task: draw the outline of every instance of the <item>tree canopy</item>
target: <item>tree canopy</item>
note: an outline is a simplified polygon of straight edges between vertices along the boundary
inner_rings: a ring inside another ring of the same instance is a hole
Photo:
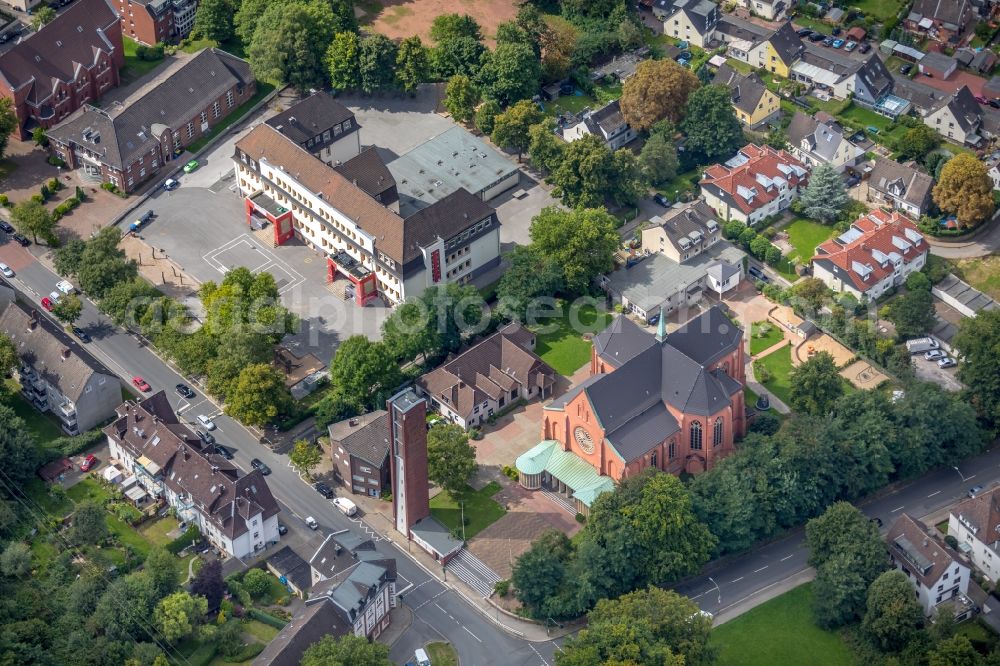
[[[336,638],[328,634],[305,650],[299,666],[392,666],[393,662],[389,658],[389,647],[377,641],[369,641],[366,637],[349,634]]]
[[[272,365],[265,363],[246,365],[240,371],[233,386],[226,394],[225,412],[242,423],[257,426],[263,426],[273,422],[280,415],[290,409],[293,401],[285,382],[285,375]]]
[[[495,117],[491,137],[492,141],[499,146],[516,151],[519,159],[522,153],[528,149],[531,141],[530,128],[543,120],[544,116],[535,104],[529,100],[521,100]]]
[[[812,415],[820,416],[828,413],[836,399],[843,394],[844,388],[842,378],[832,356],[828,352],[820,351],[790,371],[789,376],[791,391],[791,408]]]
[[[902,572],[893,570],[881,574],[868,589],[866,610],[861,627],[864,635],[882,651],[891,652],[899,651],[912,641],[916,633],[923,628],[924,618],[922,609],[914,598],[912,585]]]
[[[933,200],[943,212],[954,214],[962,225],[973,227],[985,220],[992,214],[995,208],[992,195],[993,187],[986,164],[969,153],[959,153],[944,165],[932,191]]]
[[[477,79],[480,88],[484,95],[495,100],[503,107],[531,98],[537,90],[541,76],[541,66],[531,44],[518,41],[517,43],[499,43],[493,52],[487,51],[483,56]]]
[[[361,334],[350,337],[339,346],[330,365],[330,373],[331,383],[349,395],[356,396],[365,407],[373,407],[383,401],[399,383],[401,379],[399,366],[384,344],[380,342],[374,342]],[[375,400],[378,395],[381,399]]]
[[[14,227],[23,235],[30,236],[37,243],[39,235],[50,245],[55,245],[57,241],[54,231],[56,226],[56,221],[50,212],[46,209],[42,203],[34,199],[30,199],[14,205],[10,213],[10,220]]]
[[[449,79],[446,88],[444,103],[445,107],[456,121],[462,123],[470,123],[475,115],[475,110],[480,98],[479,90],[468,76],[463,74],[456,74]]]
[[[323,0],[293,0],[289,2],[276,2],[269,4],[258,19],[247,49],[248,58],[257,79],[274,80],[289,84],[302,93],[314,88],[319,89],[324,87],[327,79],[327,68],[324,62],[328,47],[337,32],[352,31],[351,26],[344,26],[333,13],[330,3]]]
[[[829,224],[835,221],[841,214],[847,205],[849,199],[847,195],[842,177],[831,165],[824,163],[815,167],[810,174],[808,184],[798,200],[804,214],[810,218],[825,224]]]
[[[428,478],[436,484],[453,495],[457,494],[465,490],[469,481],[477,469],[475,448],[470,442],[468,433],[458,424],[437,424],[429,429],[427,435],[427,454]]]
[[[1000,352],[1000,311],[987,310],[979,312],[974,318],[963,318],[953,342],[957,355],[964,359],[958,368],[958,377],[965,386],[965,393],[978,412],[991,427],[995,429],[1000,425]]]
[[[665,118],[676,124],[682,120],[689,95],[698,87],[698,80],[692,72],[670,59],[646,60],[639,64],[634,75],[623,84],[620,102],[622,114],[632,127],[639,131],[646,130],[658,121]]]
[[[693,152],[698,163],[710,163],[722,158],[728,158],[744,145],[745,141],[742,127],[733,110],[732,103],[732,94],[727,86],[717,85],[710,85],[701,87],[691,92],[687,100],[683,121],[679,126],[686,136],[685,149]]]
[[[604,209],[594,209],[582,208],[570,211],[550,207],[542,210],[532,221],[529,233],[533,245],[541,254],[552,258],[555,263],[562,267],[565,287],[568,292],[579,294],[586,290],[591,279],[612,269],[614,265],[614,254],[620,242],[616,229],[616,220]]]

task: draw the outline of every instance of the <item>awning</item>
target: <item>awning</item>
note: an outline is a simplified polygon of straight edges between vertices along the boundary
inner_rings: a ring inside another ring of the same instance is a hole
[[[547,472],[571,489],[574,497],[589,507],[596,498],[604,492],[611,492],[614,488],[614,481],[609,477],[601,475],[587,462],[572,452],[563,450],[556,440],[545,440],[517,458],[515,464],[518,471],[524,474],[531,475]]]
[[[152,475],[155,475],[160,472],[161,468],[158,464],[154,462],[146,456],[144,455],[136,459],[136,462],[139,464]]]
[[[933,27],[933,19],[926,17],[919,21],[918,26],[923,29],[927,30]]]
[[[133,502],[137,503],[141,500],[147,496],[147,492],[140,486],[137,485],[125,491],[125,496]]]

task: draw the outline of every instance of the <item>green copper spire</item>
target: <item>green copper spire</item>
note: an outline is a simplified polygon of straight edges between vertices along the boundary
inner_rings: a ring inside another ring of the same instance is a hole
[[[656,340],[662,343],[666,337],[665,320],[663,307],[661,304],[659,311],[658,330],[657,328]]]

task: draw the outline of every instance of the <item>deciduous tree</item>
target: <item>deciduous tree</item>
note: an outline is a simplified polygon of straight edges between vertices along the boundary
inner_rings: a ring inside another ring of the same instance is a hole
[[[496,117],[502,112],[499,105],[495,100],[486,99],[479,107],[475,114],[475,124],[477,129],[484,134],[488,135],[492,134]]]
[[[861,626],[863,634],[883,652],[897,652],[906,646],[923,627],[924,618],[921,606],[914,600],[913,587],[902,572],[893,570],[881,574],[869,587],[867,599],[867,609]]]
[[[7,545],[0,557],[0,572],[5,576],[12,578],[21,578],[28,574],[31,568],[31,560],[32,556],[30,547],[26,543],[19,541],[13,541]]]
[[[376,403],[375,397],[379,395],[387,397],[389,392],[397,386],[401,378],[399,367],[387,348],[380,342],[374,342],[362,335],[348,337],[338,348],[330,365],[331,384],[338,387],[348,395],[355,396],[366,407],[374,407]]]
[[[469,77],[463,74],[456,74],[449,79],[446,87],[444,103],[445,107],[456,121],[462,123],[470,123],[475,115],[475,109],[480,99],[479,90]]]
[[[458,424],[439,424],[430,428],[427,434],[427,452],[428,478],[454,496],[464,491],[470,479],[475,473],[478,466],[476,460],[475,447],[470,443],[468,433]]]
[[[230,0],[202,0],[198,5],[195,15],[193,30],[199,35],[218,42],[223,42],[232,38],[234,34],[234,8]]]
[[[530,128],[543,120],[544,116],[535,104],[528,100],[522,100],[495,117],[491,138],[494,143],[504,148],[517,151],[519,161],[521,154],[528,149],[531,140]]]
[[[103,540],[108,534],[105,512],[103,507],[91,501],[85,501],[78,504],[72,518],[72,526],[69,532],[69,540],[75,544],[94,544]]]
[[[368,94],[391,87],[395,81],[393,72],[397,57],[397,48],[395,43],[386,36],[380,33],[371,33],[361,39],[359,47],[359,84],[362,91]]]
[[[688,98],[680,129],[686,135],[685,150],[690,150],[696,157],[697,163],[706,163],[729,157],[744,145],[745,140],[742,128],[734,113],[732,105],[732,95],[728,87],[720,85],[707,85],[694,90]]]
[[[326,53],[326,64],[329,74],[331,86],[338,90],[353,90],[360,87],[359,78],[360,39],[356,32],[339,32],[335,36]]]
[[[698,87],[697,78],[687,69],[669,59],[662,60],[647,60],[639,63],[635,74],[624,83],[620,102],[623,115],[632,127],[640,131],[645,130],[661,119],[666,118],[677,124],[682,119],[689,95]]]
[[[36,9],[32,18],[31,26],[33,30],[38,31],[43,27],[57,18],[57,12],[52,8],[48,6],[43,6]]]
[[[825,224],[829,224],[835,221],[841,214],[848,202],[848,198],[842,177],[831,165],[825,163],[819,165],[813,169],[809,177],[809,181],[799,200],[804,214],[808,217]]]
[[[554,126],[552,122],[543,121],[532,125],[529,129],[529,143],[527,148],[531,164],[544,173],[550,173],[557,169],[562,159],[565,143],[554,133]]]
[[[440,41],[430,52],[431,67],[436,76],[441,79],[446,79],[457,74],[463,74],[474,78],[478,75],[483,57],[487,50],[480,40],[466,36],[458,37],[450,37]]]
[[[185,591],[178,591],[162,599],[157,605],[154,611],[153,620],[157,628],[169,642],[174,642],[191,635],[199,622],[207,612],[207,603],[205,597],[195,597]]]
[[[209,611],[214,611],[219,608],[225,589],[222,573],[221,562],[215,559],[209,559],[196,574],[191,586],[192,593],[206,598]]]
[[[329,634],[306,649],[299,666],[393,666],[389,658],[389,647],[376,641],[370,641],[365,637],[349,634],[336,638]]]
[[[292,398],[285,384],[283,373],[272,365],[264,363],[247,365],[241,369],[233,387],[226,394],[225,413],[247,425],[262,426],[271,423],[291,406]]]
[[[249,46],[256,30],[258,24],[265,11],[270,5],[275,4],[276,0],[241,0],[234,16],[234,32],[244,46]]]
[[[301,473],[308,475],[322,461],[323,453],[319,446],[313,444],[306,440],[299,440],[294,443],[293,450],[289,453],[289,460],[295,469]]]
[[[151,581],[157,596],[163,597],[175,590],[181,581],[177,567],[177,557],[162,547],[154,547],[150,551],[143,563],[142,571]]]
[[[570,211],[549,207],[542,210],[532,221],[529,233],[534,247],[542,254],[553,258],[558,265],[562,266],[566,289],[572,293],[584,293],[591,279],[612,269],[614,265],[614,253],[621,242],[616,230],[616,220],[604,209],[590,209],[582,208]]]
[[[53,307],[52,313],[58,320],[67,325],[72,325],[78,320],[82,313],[83,305],[81,299],[75,294],[71,293],[63,296]]]
[[[955,214],[960,224],[970,227],[974,227],[989,217],[995,209],[992,194],[993,188],[987,166],[973,155],[966,153],[960,153],[948,161],[944,166],[932,192],[933,200],[943,212]]]
[[[972,644],[968,637],[964,635],[958,635],[940,642],[927,654],[927,666],[978,666],[981,662],[981,657]]]
[[[843,382],[833,358],[828,352],[821,351],[790,371],[789,376],[792,408],[810,414],[819,416],[828,413],[836,399],[843,393]]]
[[[10,337],[5,332],[0,332],[0,377],[4,377],[14,372],[20,365],[20,361],[17,349]]]
[[[40,235],[48,244],[53,245],[57,242],[54,232],[56,226],[56,222],[51,213],[45,208],[43,204],[33,199],[31,199],[15,204],[11,212],[11,222],[18,232],[24,235],[30,235],[36,243]]]
[[[679,163],[676,147],[670,136],[661,132],[651,134],[641,149],[639,158],[645,177],[654,185],[660,184],[670,180],[676,176]]]
[[[531,45],[524,43],[504,43],[498,45],[495,50],[485,54],[476,80],[485,97],[495,99],[503,108],[521,100],[529,100],[537,91],[541,74],[540,63]]]
[[[605,197],[609,196],[614,180],[619,176],[615,171],[614,156],[601,139],[594,135],[590,134],[574,141],[565,146],[561,163],[551,176],[551,180],[558,188],[557,192],[565,205],[572,207],[596,207],[603,204]]]
[[[896,156],[898,160],[917,160],[921,161],[940,144],[940,135],[930,126],[920,123],[909,129],[900,137],[895,146],[900,155]]]
[[[258,598],[264,595],[270,588],[272,577],[269,573],[259,568],[252,568],[247,571],[242,580],[242,585],[254,598]]]
[[[934,304],[934,299],[929,290],[922,290],[918,289],[895,297],[885,307],[885,317],[893,322],[899,335],[905,338],[913,337],[925,334],[935,327],[937,322]]]
[[[396,78],[401,88],[408,93],[414,93],[419,85],[428,80],[430,73],[430,66],[428,53],[419,36],[412,36],[401,41],[396,57],[395,70]]]
[[[327,79],[327,69],[324,61],[327,50],[339,27],[330,4],[324,0],[294,0],[290,2],[278,2],[268,5],[259,20],[247,50],[250,65],[258,79],[279,81],[291,85],[303,94],[314,88],[323,88]]]
[[[964,359],[958,368],[958,377],[965,386],[965,393],[982,418],[995,430],[1000,422],[1000,356],[997,352],[1000,347],[1000,311],[987,310],[979,312],[974,318],[963,318],[953,342],[957,355]]]
[[[530,548],[517,559],[513,566],[512,579],[517,598],[536,616],[542,616],[542,608],[549,596],[562,587],[567,573],[567,564],[574,551],[572,544],[563,532],[550,529],[532,543]]]
[[[482,40],[482,30],[476,19],[467,14],[448,13],[436,16],[432,22],[430,30],[431,39],[438,43],[450,38],[467,37],[472,38],[478,41]]]
[[[563,287],[563,270],[554,258],[545,254],[532,245],[526,246],[517,245],[506,258],[510,265],[503,275],[497,288],[499,307],[503,315],[513,320],[524,321],[526,311],[531,300],[537,297],[554,296]]]

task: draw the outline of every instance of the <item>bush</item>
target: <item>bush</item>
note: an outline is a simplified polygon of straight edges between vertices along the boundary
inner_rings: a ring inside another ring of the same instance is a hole
[[[59,190],[63,187],[59,180],[57,178],[53,178],[48,181],[47,185],[49,190],[54,193]]]
[[[748,431],[753,433],[757,433],[769,436],[775,434],[780,428],[781,423],[779,418],[770,412],[763,412],[755,416],[749,426]]]
[[[519,480],[519,472],[515,467],[507,465],[502,466],[502,473],[510,479],[515,481]]]
[[[246,608],[246,616],[250,618],[281,630],[286,626],[287,622],[269,613],[264,612],[254,608]]]
[[[189,546],[194,541],[198,541],[201,537],[199,529],[196,525],[189,525],[185,532],[179,537],[166,546],[166,550],[176,555]]]
[[[75,191],[75,197],[78,202],[82,202],[86,200],[86,194],[83,188],[76,186]]]
[[[66,162],[62,159],[56,156],[52,155],[47,158],[47,163],[52,166],[59,167],[65,167],[67,166]]]
[[[575,519],[577,522],[582,524],[586,522],[586,518],[583,514],[578,512],[575,516]]]
[[[7,207],[11,204],[10,203],[8,195],[4,194],[0,194],[0,206]]]
[[[47,200],[51,195],[50,189],[47,184],[43,183],[40,187],[40,194],[43,200]]]
[[[246,590],[255,598],[259,598],[269,590],[271,574],[259,568],[253,568],[246,572],[243,578],[242,583]]]
[[[755,361],[753,364],[753,370],[756,380],[760,383],[767,383],[771,378],[771,373],[763,363],[759,361]]]
[[[505,597],[509,591],[510,585],[510,580],[500,580],[495,583],[494,587],[494,591],[497,596],[501,597]]]
[[[242,648],[233,655],[227,656],[226,663],[243,663],[248,662],[261,653],[266,647],[265,643],[254,642],[247,645],[242,646]]]
[[[36,195],[32,195],[31,200],[41,204],[45,204],[45,198],[40,194],[34,194]]]
[[[944,537],[944,541],[950,548],[954,549],[958,549],[958,543],[957,539],[953,536],[949,534]]]

